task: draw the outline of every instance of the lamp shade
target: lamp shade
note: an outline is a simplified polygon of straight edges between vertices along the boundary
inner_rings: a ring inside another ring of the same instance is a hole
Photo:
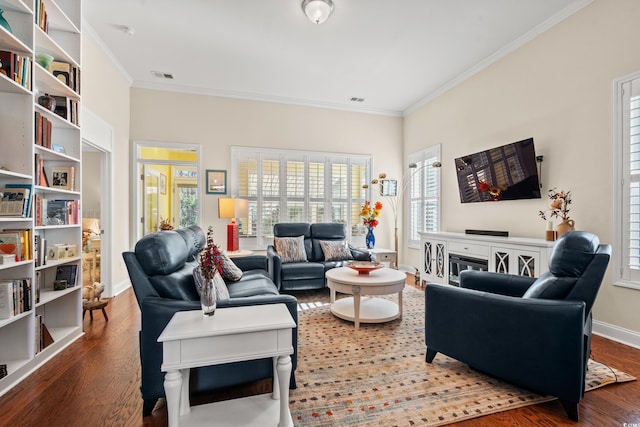
[[[244,199],[230,198],[220,198],[218,201],[218,214],[219,218],[246,218],[248,214],[248,200]]]
[[[331,14],[334,8],[333,0],[304,0],[302,3],[302,8],[304,12],[310,21],[317,24],[321,24],[326,21]]]

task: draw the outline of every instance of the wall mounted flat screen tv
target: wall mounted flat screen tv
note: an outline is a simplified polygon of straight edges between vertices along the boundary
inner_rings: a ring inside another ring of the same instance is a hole
[[[455,163],[461,203],[541,198],[540,186],[533,137],[521,141],[501,146],[455,159]]]

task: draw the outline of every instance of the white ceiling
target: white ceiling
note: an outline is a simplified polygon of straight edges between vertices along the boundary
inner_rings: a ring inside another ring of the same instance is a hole
[[[97,37],[136,87],[335,108],[394,115],[403,114],[516,48],[588,4],[592,0],[334,0],[335,11],[324,24],[316,25],[310,22],[301,10],[301,0],[88,0],[83,5],[85,30]],[[173,81],[155,77],[151,71],[173,74]],[[121,30],[121,25],[135,29],[135,34],[130,35]],[[351,97],[364,98],[363,102],[350,101]]]

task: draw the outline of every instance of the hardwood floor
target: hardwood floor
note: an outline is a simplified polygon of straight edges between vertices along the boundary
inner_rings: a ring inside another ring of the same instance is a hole
[[[0,398],[0,426],[166,426],[166,407],[159,404],[150,417],[142,418],[142,402],[139,391],[140,377],[137,336],[141,318],[133,293],[130,289],[112,300],[106,309],[110,320],[106,322],[98,310],[92,323],[87,316],[84,322],[85,335],[6,394]],[[557,401],[510,411],[455,424],[463,427],[480,426],[607,426],[640,425],[640,380],[622,385],[613,385],[587,393],[580,405],[580,423],[570,422]],[[640,379],[640,350],[599,337],[594,335],[592,350],[594,359],[615,367]],[[265,391],[267,383],[231,390],[226,397]]]

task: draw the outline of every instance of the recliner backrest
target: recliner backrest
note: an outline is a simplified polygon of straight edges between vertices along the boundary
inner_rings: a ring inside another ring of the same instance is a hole
[[[319,241],[328,241],[345,240],[346,236],[346,228],[344,224],[336,223],[315,223],[310,225],[311,236],[312,254],[308,261],[319,262],[324,261],[324,254]]]
[[[549,259],[549,270],[535,281],[523,296],[523,298],[562,299],[583,300],[586,304],[586,314],[590,313],[606,270],[611,254],[611,245],[600,245],[598,237],[591,233],[582,231],[574,231],[563,235],[555,244]]]
[[[307,260],[311,258],[312,253],[311,234],[311,228],[309,223],[278,223],[274,225],[274,237],[295,237],[304,236],[304,244]]]
[[[197,300],[198,296],[195,287],[192,274],[193,269],[197,264],[196,256],[204,246],[206,240],[202,229],[196,225],[185,229],[156,232],[143,237],[135,245],[134,253],[139,264],[156,292],[162,297],[187,300]]]

